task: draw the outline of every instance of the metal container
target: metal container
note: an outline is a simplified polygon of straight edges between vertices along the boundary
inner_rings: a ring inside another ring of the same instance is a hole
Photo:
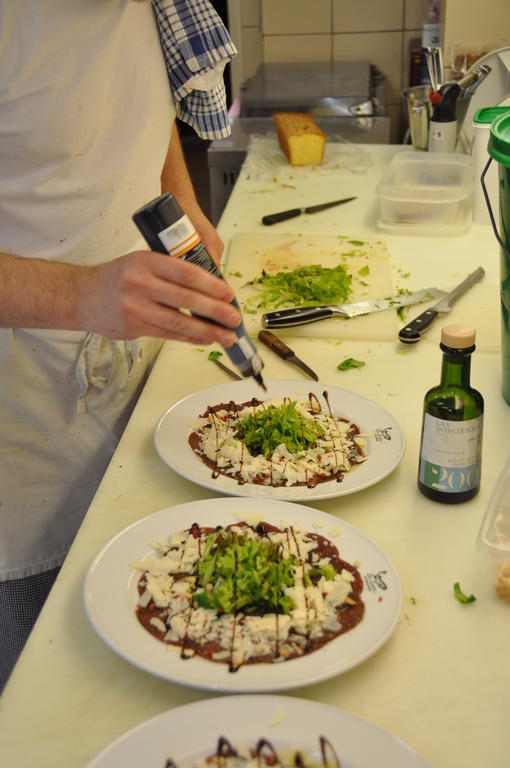
[[[276,111],[310,112],[316,116],[348,117],[386,115],[386,84],[384,75],[378,68],[366,61],[340,61],[336,62],[290,62],[261,64],[253,77],[249,79],[241,91],[240,102],[240,117],[270,116]]]
[[[429,144],[430,121],[432,117],[433,109],[429,96],[432,90],[430,84],[426,84],[403,89],[401,94],[405,115],[408,121],[411,141],[415,149],[428,150]],[[470,93],[461,93],[456,102],[456,137],[458,138],[463,125],[471,97]]]
[[[404,89],[401,93],[405,111],[408,119],[411,141],[415,149],[424,150],[428,150],[429,136],[429,125],[432,114],[432,107],[429,96],[431,92],[431,85],[422,85],[414,86]]]

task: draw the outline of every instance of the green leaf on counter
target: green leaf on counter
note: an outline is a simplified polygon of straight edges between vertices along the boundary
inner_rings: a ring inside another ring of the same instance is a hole
[[[348,242],[356,246],[360,246],[364,245],[364,242],[359,240],[349,240]]]
[[[455,598],[461,603],[465,604],[474,602],[477,598],[472,594],[468,596],[462,591],[459,582],[455,582],[453,587],[454,589]]]
[[[211,351],[208,356],[208,360],[213,361],[219,359],[222,355],[223,353],[220,351]]]
[[[366,365],[364,361],[357,360],[351,357],[345,359],[337,365],[338,370],[343,371],[349,370],[355,368],[360,368]]]
[[[370,271],[370,269],[368,265],[365,265],[358,270],[358,274],[361,276],[365,276],[369,275]]]

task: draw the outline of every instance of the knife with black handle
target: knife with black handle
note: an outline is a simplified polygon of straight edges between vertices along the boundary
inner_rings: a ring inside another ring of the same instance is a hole
[[[261,319],[262,327],[267,328],[285,328],[315,322],[319,320],[330,318],[337,315],[344,318],[350,318],[388,309],[394,309],[430,300],[445,295],[444,291],[432,287],[413,292],[402,292],[393,296],[356,302],[349,304],[311,306],[277,310],[262,315]]]
[[[338,200],[312,206],[291,209],[277,213],[267,215],[262,218],[262,223],[265,225],[270,225],[293,218],[297,217],[303,213],[314,213],[325,210],[331,207],[349,202],[357,197],[349,197]]]
[[[426,310],[400,330],[398,335],[401,342],[409,344],[418,342],[424,332],[428,329],[439,314],[449,312],[454,304],[467,290],[484,276],[485,272],[483,268],[479,267],[455,288],[442,299],[432,307]]]

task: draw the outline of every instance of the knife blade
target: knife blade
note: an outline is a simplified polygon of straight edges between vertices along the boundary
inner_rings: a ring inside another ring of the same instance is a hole
[[[479,267],[473,272],[455,288],[432,307],[426,310],[400,330],[398,335],[401,342],[409,344],[418,342],[421,336],[430,326],[437,316],[441,313],[446,313],[450,311],[453,305],[464,293],[484,276],[485,272],[483,268]]]
[[[258,333],[258,339],[283,359],[297,366],[316,381],[318,381],[318,377],[316,373],[299,358],[295,354],[293,350],[289,347],[280,339],[269,331],[263,330]]]
[[[277,213],[267,215],[262,218],[262,223],[265,225],[270,225],[296,217],[304,213],[313,213],[328,209],[329,208],[349,202],[356,199],[356,197],[349,197],[334,201],[307,207],[296,208]]]
[[[426,301],[446,295],[444,291],[432,287],[409,293],[403,292],[393,296],[363,301],[350,304],[316,306],[312,307],[300,307],[275,311],[262,315],[261,322],[263,328],[282,328],[305,324],[329,318],[337,315],[348,318],[392,308],[396,308]]]
[[[229,375],[232,378],[236,380],[243,380],[242,377],[222,363],[222,362],[217,359],[213,358],[209,358],[213,362],[223,371]]]

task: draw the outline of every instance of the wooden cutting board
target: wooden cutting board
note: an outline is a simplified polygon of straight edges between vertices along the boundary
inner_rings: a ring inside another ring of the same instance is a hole
[[[254,295],[255,291],[247,283],[263,271],[274,273],[282,270],[319,264],[326,267],[335,267],[341,262],[352,277],[352,293],[347,301],[352,302],[391,295],[394,291],[388,254],[384,241],[331,236],[298,236],[273,234],[243,233],[232,238],[222,271],[226,279],[230,283],[243,310],[246,328],[251,335],[256,336],[261,327],[261,316],[266,310],[258,310],[254,315],[247,310],[245,303],[247,298]],[[396,311],[392,309],[350,319],[337,317],[287,329],[278,329],[278,335],[291,335],[304,337],[385,340],[397,339],[399,323]]]

